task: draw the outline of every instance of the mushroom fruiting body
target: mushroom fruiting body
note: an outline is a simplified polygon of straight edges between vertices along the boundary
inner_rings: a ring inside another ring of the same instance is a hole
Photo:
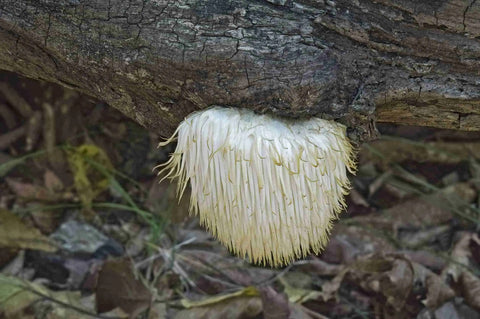
[[[191,188],[190,211],[199,217],[202,224],[235,254],[249,258],[252,262],[280,266],[307,255],[312,251],[317,253],[325,246],[332,223],[345,206],[344,196],[350,187],[347,172],[355,170],[354,151],[346,136],[345,126],[336,122],[315,118],[304,120],[285,119],[268,115],[259,115],[250,110],[217,107],[190,114],[180,125],[172,137],[160,146],[170,143],[178,135],[177,146],[169,161],[162,165],[168,178],[178,178],[178,196],[181,197],[190,180]]]

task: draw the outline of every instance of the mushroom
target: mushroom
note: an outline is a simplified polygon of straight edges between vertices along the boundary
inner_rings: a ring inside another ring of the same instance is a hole
[[[250,262],[277,267],[287,264],[312,252],[319,253],[326,245],[332,223],[345,206],[344,196],[348,191],[350,183],[346,173],[355,171],[354,150],[346,136],[346,127],[337,122],[316,118],[294,120],[268,115],[259,115],[250,110],[215,107],[190,114],[179,126],[171,138],[159,146],[163,146],[178,138],[176,149],[167,162],[156,167],[164,167],[159,174],[167,173],[163,178],[178,179],[177,196],[181,198],[189,181],[191,186],[190,212],[199,216],[200,222],[222,243],[230,250],[241,257],[248,257]]]

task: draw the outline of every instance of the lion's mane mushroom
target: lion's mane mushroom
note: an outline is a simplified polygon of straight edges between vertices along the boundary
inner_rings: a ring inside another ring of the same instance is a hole
[[[326,245],[331,224],[345,206],[344,196],[350,187],[346,172],[355,170],[354,151],[346,136],[345,127],[337,122],[314,118],[303,120],[294,120],[256,114],[251,110],[216,107],[190,114],[180,125],[172,137],[160,146],[168,144],[178,136],[177,146],[169,161],[162,165],[168,179],[178,178],[178,195],[180,199],[189,181],[191,186],[190,211],[199,217],[201,222],[211,233],[236,254],[248,258],[253,262],[281,266],[303,257],[312,251],[317,253]]]

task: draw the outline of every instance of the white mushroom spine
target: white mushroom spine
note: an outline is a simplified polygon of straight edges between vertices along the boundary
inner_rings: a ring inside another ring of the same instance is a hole
[[[248,257],[251,262],[276,266],[282,266],[307,255],[311,252],[318,253],[325,247],[333,221],[345,207],[344,195],[348,192],[350,186],[346,171],[355,172],[354,151],[346,136],[346,127],[336,122],[315,118],[304,120],[294,120],[258,114],[246,109],[222,108],[216,107],[190,114],[180,125],[172,137],[160,146],[168,144],[178,136],[177,148],[167,163],[160,165],[163,169],[159,174],[166,172],[165,178],[178,178],[178,198],[182,196],[190,180],[191,188],[190,212],[199,216],[201,224],[233,252],[242,257]]]

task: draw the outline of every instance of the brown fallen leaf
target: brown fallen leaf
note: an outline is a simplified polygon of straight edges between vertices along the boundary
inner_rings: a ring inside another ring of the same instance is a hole
[[[337,294],[345,278],[349,273],[351,269],[349,268],[351,267],[344,267],[332,280],[328,281],[322,285],[321,290],[321,296],[324,302],[326,302],[330,300],[336,300],[338,299]]]
[[[453,218],[455,210],[469,204],[476,198],[477,194],[472,185],[465,183],[459,183],[444,188],[432,194],[423,196],[409,200],[385,210],[380,214],[355,217],[355,222],[361,225],[369,225],[374,229],[397,233],[398,229],[402,227],[411,228],[409,227],[419,228],[423,228],[427,226],[446,224]]]
[[[473,261],[477,264],[480,265],[480,238],[479,234],[474,234],[471,239],[469,247],[470,249]]]
[[[445,259],[430,251],[424,250],[403,250],[397,252],[404,255],[409,259],[414,262],[422,265],[434,271],[439,271],[444,268],[447,263]]]
[[[185,308],[189,308],[202,307],[208,306],[223,302],[223,301],[228,300],[239,297],[256,297],[260,295],[258,289],[253,286],[249,286],[231,293],[225,294],[220,294],[198,300],[192,300],[185,298],[180,301],[181,305]]]
[[[321,276],[334,276],[338,274],[343,268],[341,265],[328,263],[316,257],[312,257],[312,260],[307,260],[300,264],[295,266],[297,270],[305,272],[311,276],[313,274]]]
[[[11,190],[18,196],[24,199],[29,200],[35,200],[47,202],[58,202],[64,200],[70,200],[74,198],[73,194],[69,193],[60,193],[53,191],[51,191],[44,186],[27,183],[24,183],[12,178],[6,178],[6,181]]]
[[[309,309],[300,304],[294,304],[290,303],[290,309],[291,313],[290,314],[289,319],[329,319],[329,318],[319,313]]]
[[[199,274],[196,283],[203,291],[212,291],[217,290],[216,293],[222,291],[226,288],[254,285],[267,280],[276,274],[272,269],[267,269],[248,267],[244,267],[244,261],[222,254],[218,254],[210,251],[194,249],[186,249],[176,253],[176,260],[185,271],[190,274]],[[215,278],[212,282],[211,278]]]
[[[415,271],[415,277],[414,282],[421,287],[425,287],[426,291],[426,298],[422,301],[427,308],[434,309],[440,306],[455,297],[455,293],[451,287],[447,285],[445,281],[438,275],[426,268],[417,263],[413,263]]]
[[[49,234],[55,231],[59,225],[61,221],[62,215],[63,217],[63,212],[58,210],[44,210],[38,209],[40,210],[35,210],[31,212],[31,216],[33,221],[35,225],[41,232],[45,234]]]
[[[118,259],[116,260],[110,260],[106,261],[99,272],[96,290],[96,308],[99,313],[103,313],[118,308],[129,314],[131,318],[135,318],[149,307],[153,297],[152,293],[142,282],[139,278],[137,278],[134,272],[132,263],[126,259]]]
[[[461,274],[465,271],[465,267],[468,267],[470,264],[470,259],[472,255],[470,250],[470,246],[471,242],[474,237],[474,233],[466,232],[461,235],[461,237],[456,243],[452,251],[451,256],[451,262],[447,266],[442,272],[442,277],[446,279],[450,276],[457,282]]]
[[[421,299],[426,293],[426,299],[422,302],[428,307],[434,309],[455,296],[454,291],[436,274],[419,264],[411,261],[402,255],[392,254],[383,255],[378,254],[361,257],[342,271],[330,281],[322,285],[321,295],[325,301],[335,297],[343,281],[347,279],[351,283],[360,286],[364,290],[375,295],[373,302],[381,313],[389,312],[392,318],[411,318],[422,308]],[[424,287],[424,291],[417,291],[413,288],[417,285]]]
[[[94,317],[95,313],[90,309],[87,308],[80,302],[81,296],[80,292],[70,291],[52,291],[37,283],[26,281],[15,277],[0,275],[0,318],[11,319],[21,318],[24,319],[45,318],[52,319],[86,319]],[[125,318],[127,317],[116,311],[115,318]]]
[[[327,246],[321,255],[321,259],[326,262],[332,264],[348,264],[352,262],[356,255],[360,253],[360,250],[356,247],[359,242],[359,238],[354,238],[357,240],[352,240],[352,237],[350,233],[347,233],[347,230],[351,230],[355,227],[341,227],[344,225],[339,225],[340,230],[336,229],[329,242]],[[351,244],[355,242],[355,245]]]
[[[260,288],[260,292],[263,305],[263,317],[266,319],[288,319],[290,315],[290,311],[289,302],[287,296],[276,291],[271,286],[268,286]]]
[[[297,288],[290,286],[286,286],[285,284],[285,288],[284,292],[288,297],[288,299],[290,303],[301,304],[311,300],[316,300],[323,296],[322,292],[314,290],[308,289]]]
[[[150,308],[148,316],[148,319],[164,319],[169,318],[167,314],[167,307],[165,303],[154,303]]]
[[[44,174],[44,184],[47,189],[51,192],[58,192],[63,190],[64,186],[62,182],[58,176],[52,171],[50,170],[46,170]]]
[[[49,239],[41,234],[39,230],[28,226],[22,222],[22,220],[17,216],[9,211],[0,208],[0,247],[7,248],[14,248],[38,250],[50,252],[55,252],[57,248]]]
[[[262,301],[260,297],[256,296],[241,296],[233,298],[225,299],[220,302],[218,302],[204,306],[190,308],[182,310],[175,315],[173,319],[226,319],[224,318],[233,319],[240,319],[256,318],[262,311]]]
[[[390,238],[391,233],[364,222],[364,216],[357,216],[348,220],[348,224],[343,222],[338,223],[333,230],[330,242],[320,257],[321,259],[330,263],[349,264],[355,260],[358,256],[369,254],[374,252],[378,253],[382,252],[387,253],[395,250]]]
[[[414,272],[413,265],[408,260],[402,259],[395,259],[392,264],[392,269],[382,274],[378,279],[380,290],[379,292],[383,294],[387,299],[387,303],[394,307],[395,310],[400,312],[404,308],[406,303],[408,300],[413,288],[413,280]]]
[[[419,249],[433,243],[438,241],[442,238],[450,238],[452,232],[452,228],[450,224],[446,224],[444,225],[435,226],[431,227],[427,227],[419,229],[414,228],[412,229],[404,228],[399,232],[398,237],[399,242],[401,246],[411,249]]]
[[[468,271],[464,271],[460,277],[460,282],[462,293],[464,297],[467,304],[479,311],[480,311],[480,278]]]
[[[467,304],[480,311],[480,279],[471,272],[468,267],[474,265],[478,257],[478,249],[480,246],[480,239],[476,233],[468,232],[464,232],[456,243],[451,254],[451,262],[442,270],[442,277],[446,279],[451,277],[459,286],[459,288]]]

